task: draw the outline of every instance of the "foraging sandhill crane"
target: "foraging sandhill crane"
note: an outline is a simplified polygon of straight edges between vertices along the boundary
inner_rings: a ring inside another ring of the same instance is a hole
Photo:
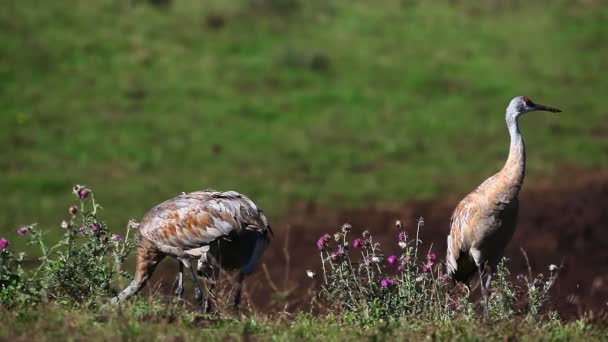
[[[454,281],[468,283],[475,273],[479,272],[481,292],[485,300],[484,311],[484,319],[488,318],[488,305],[489,295],[488,291],[493,273],[503,255],[506,246],[511,239],[515,229],[518,210],[518,194],[523,184],[525,173],[525,148],[523,139],[518,126],[518,120],[521,115],[534,111],[562,112],[561,110],[534,103],[527,97],[520,96],[511,100],[506,112],[506,121],[510,137],[510,149],[508,158],[502,170],[486,180],[476,189],[464,198],[457,206],[452,214],[450,232],[447,238],[447,251],[446,262],[448,273]]]
[[[180,195],[164,202],[150,210],[144,217],[138,228],[140,239],[137,252],[135,276],[129,286],[110,301],[118,304],[138,292],[145,284],[152,274],[157,264],[167,255],[178,259],[179,265],[178,281],[176,293],[180,298],[183,294],[183,268],[188,269],[195,289],[195,297],[203,312],[210,309],[211,288],[207,292],[207,298],[203,300],[203,292],[197,280],[197,272],[215,283],[218,268],[230,270],[239,269],[233,300],[233,306],[236,311],[240,302],[242,283],[245,276],[253,271],[270,241],[272,231],[266,217],[249,198],[234,191],[224,192],[208,190]]]

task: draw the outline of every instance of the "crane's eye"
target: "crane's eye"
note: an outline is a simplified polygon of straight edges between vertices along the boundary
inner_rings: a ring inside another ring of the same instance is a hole
[[[523,101],[526,105],[530,105],[531,103],[530,99],[528,97],[524,97],[523,100]]]

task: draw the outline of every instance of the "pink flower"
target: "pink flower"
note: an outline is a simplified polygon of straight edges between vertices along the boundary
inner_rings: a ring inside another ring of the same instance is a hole
[[[405,242],[407,239],[407,235],[405,231],[402,231],[398,233],[398,241],[401,242]]]
[[[325,250],[329,241],[331,240],[331,236],[329,234],[325,234],[318,239],[317,244],[318,249],[321,251]]]
[[[0,248],[1,250],[5,250],[9,245],[9,241],[7,239],[3,238],[1,238],[0,241]]]
[[[387,258],[387,263],[390,265],[394,265],[397,261],[397,257],[394,255],[392,255]]]
[[[98,227],[96,225],[92,225],[90,228],[93,233],[96,233],[98,231]]]
[[[91,190],[84,188],[78,192],[78,195],[81,200],[85,200],[89,195]]]
[[[394,280],[386,278],[382,278],[380,282],[380,284],[382,288],[386,288],[394,286],[396,284]]]
[[[122,237],[121,236],[117,234],[113,234],[112,239],[114,241],[118,242],[122,240]]]
[[[433,252],[429,252],[427,255],[427,260],[432,264],[436,259],[436,254]]]
[[[453,300],[450,300],[449,305],[450,309],[455,310],[458,308],[458,304],[455,300],[451,299]]]
[[[425,274],[426,273],[430,271],[431,271],[433,264],[429,262],[430,263],[424,264],[423,263],[422,270]]]
[[[27,229],[26,227],[22,227],[18,229],[17,232],[20,236],[24,236],[26,235],[28,230]]]
[[[82,224],[79,228],[79,232],[82,236],[83,234],[84,236],[85,228]]]
[[[361,240],[359,239],[355,239],[353,242],[353,247],[356,248],[360,248],[361,244]]]
[[[72,190],[74,191],[72,192],[82,200],[85,200],[88,196],[90,194],[90,190],[85,187],[87,186],[79,185],[74,185]]]
[[[337,251],[335,252],[337,253],[335,253],[338,258],[342,257],[346,254],[346,250],[343,246],[339,246]]]
[[[397,268],[398,273],[399,272],[403,272],[405,268],[404,267],[403,265],[399,265]]]
[[[443,285],[447,284],[447,275],[445,274],[443,275],[438,278],[439,282]]]

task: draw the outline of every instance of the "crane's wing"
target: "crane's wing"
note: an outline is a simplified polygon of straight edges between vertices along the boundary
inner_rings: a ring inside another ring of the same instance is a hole
[[[467,282],[476,270],[476,266],[473,259],[469,255],[469,250],[475,237],[475,233],[474,229],[477,219],[477,214],[479,210],[474,204],[475,193],[471,193],[460,202],[455,209],[452,215],[450,223],[450,233],[447,238],[447,248],[446,263],[448,274],[452,276],[454,280],[458,281]]]
[[[219,238],[226,237],[234,230],[245,229],[258,231],[263,234],[272,231],[266,218],[250,199],[245,196],[233,191],[225,192],[206,190],[181,195],[162,203],[151,210],[145,215],[139,229],[141,235],[150,240],[169,246],[178,247],[182,249],[190,249],[203,246]]]

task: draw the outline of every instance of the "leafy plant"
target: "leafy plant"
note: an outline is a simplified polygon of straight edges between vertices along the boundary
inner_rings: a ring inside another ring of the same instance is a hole
[[[46,231],[40,230],[33,224],[18,229],[18,234],[24,237],[29,237],[29,244],[37,245],[40,250],[39,264],[31,270],[24,270],[22,265],[25,254],[21,253],[16,257],[8,248],[8,240],[0,255],[0,266],[3,272],[0,278],[0,300],[3,305],[9,307],[17,304],[35,303],[43,301],[55,301],[66,304],[95,306],[99,299],[104,298],[113,294],[112,282],[118,277],[128,277],[121,267],[136,243],[135,234],[130,234],[135,225],[130,221],[124,238],[117,234],[111,234],[106,223],[98,217],[98,211],[102,207],[95,202],[94,193],[84,186],[76,185],[72,190],[80,201],[80,205],[69,207],[70,218],[61,222],[61,227],[64,231],[63,238],[50,248],[45,238]]]
[[[344,314],[345,319],[365,323],[374,323],[380,320],[395,319],[416,319],[440,321],[449,321],[458,315],[462,319],[468,320],[474,318],[477,305],[472,302],[470,288],[462,284],[450,285],[442,263],[438,262],[432,247],[427,251],[421,250],[420,230],[425,222],[420,218],[413,240],[408,234],[401,223],[397,222],[396,241],[401,250],[400,255],[384,255],[380,243],[375,242],[369,231],[364,231],[362,236],[349,241],[351,226],[347,224],[332,236],[328,234],[321,236],[317,242],[323,273],[323,282],[319,297],[333,310]],[[542,273],[536,277],[524,277],[526,282],[514,284],[504,258],[495,273],[490,304],[490,318],[495,319],[510,319],[516,316],[524,316],[531,320],[541,319],[541,308],[549,298],[549,291],[557,278],[556,266],[552,265],[549,280],[544,280]],[[516,303],[527,302],[523,309],[515,309]],[[314,276],[311,270],[308,276]]]

